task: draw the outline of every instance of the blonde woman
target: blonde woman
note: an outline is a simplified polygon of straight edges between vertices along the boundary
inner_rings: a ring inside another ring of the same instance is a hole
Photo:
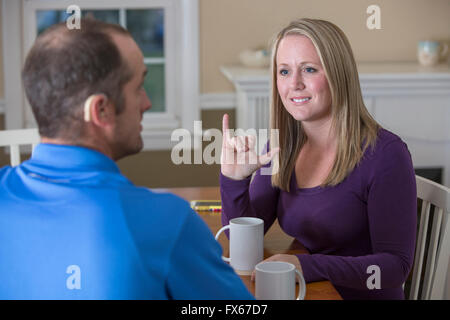
[[[404,299],[402,285],[406,279],[413,263],[416,226],[416,193],[415,176],[410,154],[405,143],[396,135],[380,127],[370,115],[364,105],[359,84],[357,69],[348,40],[338,27],[325,20],[301,19],[291,23],[278,34],[274,41],[272,52],[272,67],[271,128],[279,130],[279,141],[271,141],[271,147],[266,155],[258,157],[253,149],[252,139],[237,138],[228,134],[228,116],[224,114],[223,123],[224,141],[222,151],[223,159],[258,159],[256,166],[235,161],[222,161],[220,182],[223,207],[222,221],[226,225],[230,219],[241,216],[253,216],[263,218],[266,232],[277,218],[283,231],[297,239],[310,251],[311,255],[276,255],[268,259],[292,262],[304,275],[306,282],[330,280],[344,299]],[[279,171],[272,175],[261,174],[262,166],[268,167],[271,160],[278,163]],[[375,270],[379,270],[380,285],[374,287],[369,279]]]

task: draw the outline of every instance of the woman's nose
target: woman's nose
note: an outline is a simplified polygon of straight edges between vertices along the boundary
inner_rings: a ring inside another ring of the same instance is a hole
[[[296,89],[303,90],[305,87],[304,82],[302,76],[300,72],[297,72],[296,74],[295,72],[291,78],[291,81],[290,86],[291,84],[291,89],[296,90]]]

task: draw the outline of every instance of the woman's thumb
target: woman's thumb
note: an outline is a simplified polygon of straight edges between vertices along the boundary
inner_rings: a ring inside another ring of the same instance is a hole
[[[263,166],[269,163],[273,158],[273,157],[279,153],[280,149],[279,147],[272,149],[268,152],[267,153],[260,156],[259,158],[259,162],[261,166]]]

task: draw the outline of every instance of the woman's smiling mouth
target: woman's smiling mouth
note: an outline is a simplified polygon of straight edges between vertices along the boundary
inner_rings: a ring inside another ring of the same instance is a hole
[[[290,99],[291,101],[297,104],[300,103],[304,103],[310,100],[312,98],[310,97],[295,97]]]

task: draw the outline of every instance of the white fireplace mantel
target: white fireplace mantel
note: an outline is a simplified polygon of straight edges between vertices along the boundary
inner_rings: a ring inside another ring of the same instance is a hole
[[[384,127],[400,136],[407,144],[412,155],[414,166],[418,168],[428,168],[439,167],[443,168],[443,183],[450,187],[450,65],[444,64],[434,67],[422,67],[415,63],[402,62],[404,63],[364,63],[358,64],[362,92],[366,106],[374,118]],[[270,73],[268,69],[257,69],[238,66],[222,66],[221,71],[233,84],[236,90],[236,122],[238,128],[247,129],[251,128],[260,129],[268,128],[269,118]]]

